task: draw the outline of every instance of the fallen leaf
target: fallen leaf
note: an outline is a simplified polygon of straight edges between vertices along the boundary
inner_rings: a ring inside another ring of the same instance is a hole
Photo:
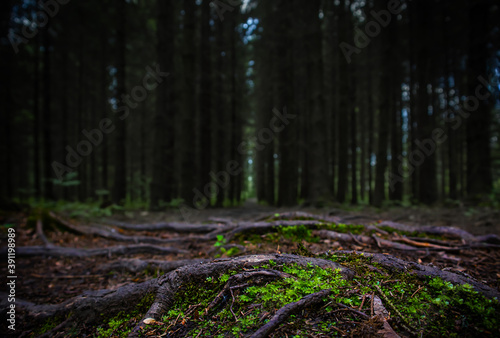
[[[155,322],[157,321],[153,318],[147,318],[143,320],[144,323],[148,325],[153,324],[157,323]]]

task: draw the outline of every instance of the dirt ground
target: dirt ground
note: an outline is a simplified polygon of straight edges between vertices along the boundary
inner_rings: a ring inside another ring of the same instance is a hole
[[[198,258],[213,259],[219,252],[214,246],[214,242],[205,241],[186,244],[181,243],[173,244],[177,248],[187,250],[187,253],[166,255],[139,254],[131,256],[101,256],[81,258],[16,257],[16,272],[18,276],[17,298],[36,303],[58,303],[90,290],[115,289],[125,284],[140,282],[156,277],[160,271],[139,272],[133,273],[119,270],[103,271],[99,268],[107,263],[129,258],[167,260],[194,259]],[[349,210],[333,208],[318,209],[301,207],[301,211],[321,215],[340,216],[351,224],[366,224],[389,220],[412,225],[442,225],[459,227],[477,235],[489,233],[500,234],[500,211],[488,209],[440,208],[396,208],[380,211],[366,207]],[[495,288],[500,289],[500,249],[474,249],[451,253],[438,251],[424,252],[409,252],[343,243],[331,240],[322,240],[317,243],[307,243],[306,247],[313,253],[325,252],[329,250],[361,250],[369,252],[387,252],[398,257],[426,264],[430,264],[468,275]],[[249,201],[240,207],[221,209],[205,209],[185,219],[177,209],[167,212],[129,212],[113,215],[112,219],[132,223],[151,223],[165,221],[174,221],[194,223],[227,221],[254,221],[273,214],[299,210],[295,208],[276,208],[259,205],[253,201]],[[46,236],[53,244],[64,247],[89,248],[100,248],[118,244],[114,241],[95,236],[84,236],[66,231],[46,230]],[[43,245],[35,229],[27,227],[27,213],[10,213],[3,216],[2,224],[13,223],[18,229],[16,243],[17,247]],[[260,244],[248,243],[241,254],[265,253],[278,252],[289,253],[297,248],[297,244],[283,239],[279,242],[265,241]],[[172,232],[128,231],[120,229],[120,233],[126,235],[159,236],[166,239],[173,238],[180,235]],[[87,224],[89,220],[71,220],[76,224]],[[6,275],[5,264],[2,264],[2,276]],[[2,233],[2,247],[6,241],[6,236]],[[2,278],[1,283],[7,282]]]
[[[188,222],[206,222],[212,217],[244,221],[251,221],[270,214],[294,211],[301,211],[314,214],[345,217],[352,216],[352,223],[368,223],[380,220],[388,220],[413,225],[426,225],[451,226],[463,229],[475,235],[494,234],[500,235],[500,210],[484,207],[468,207],[462,204],[456,207],[449,208],[437,207],[396,207],[377,209],[367,206],[357,206],[346,209],[345,206],[322,208],[305,207],[279,208],[257,204],[256,199],[249,199],[242,206],[219,209],[207,209],[199,210],[191,209],[183,214],[178,208],[165,212],[126,212],[122,215],[118,215],[113,218],[141,223],[169,221]]]

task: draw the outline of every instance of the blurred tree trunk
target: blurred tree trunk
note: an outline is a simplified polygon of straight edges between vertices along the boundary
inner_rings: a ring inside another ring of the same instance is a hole
[[[470,0],[468,12],[471,24],[469,40],[469,52],[468,65],[469,69],[468,80],[468,95],[472,96],[476,95],[479,102],[477,106],[471,101],[464,102],[464,109],[471,112],[466,123],[467,158],[466,162],[467,168],[466,174],[467,178],[467,196],[472,199],[487,195],[491,192],[492,186],[492,180],[490,146],[490,135],[491,111],[494,101],[492,98],[482,99],[476,94],[478,86],[483,85],[479,96],[484,96],[487,91],[484,78],[488,81],[488,74],[487,61],[489,56],[488,49],[488,36],[490,31],[489,27],[488,14],[493,5],[493,1],[485,0],[475,1]],[[483,77],[482,83],[478,78]]]
[[[116,127],[115,152],[115,161],[114,165],[115,169],[113,195],[113,202],[119,204],[125,201],[127,193],[127,162],[126,151],[127,147],[126,118],[118,122]],[[117,14],[118,18],[117,37],[116,35],[118,56],[117,63],[117,73],[116,77],[117,83],[117,92],[118,96],[127,95],[126,88],[126,63],[125,59],[126,53],[126,47],[125,28],[127,24],[126,9],[127,0],[117,0]]]
[[[299,8],[294,8],[295,1],[280,0],[279,5],[277,23],[279,30],[277,45],[279,64],[278,63],[277,102],[275,108],[285,115],[285,108],[287,114],[295,115],[295,105],[293,101],[294,69],[301,65],[294,65],[293,51],[296,46],[290,37],[293,32],[300,34],[301,30],[294,31],[292,16],[294,11]],[[291,119],[288,124],[276,135],[279,140],[279,173],[278,196],[278,206],[292,206],[297,204],[298,182],[298,157],[294,150],[297,149],[297,139],[295,121]],[[301,41],[300,35],[296,39]],[[300,10],[303,10],[303,6],[300,6]],[[299,15],[298,20],[302,22]]]
[[[216,68],[215,72],[216,76],[215,83],[215,91],[214,95],[216,102],[215,106],[216,108],[215,112],[217,121],[214,125],[215,129],[215,140],[216,144],[215,161],[215,173],[225,170],[227,147],[226,133],[228,132],[226,95],[227,95],[225,84],[225,65],[227,62],[227,55],[225,35],[225,31],[230,28],[224,23],[229,21],[216,20],[216,57],[215,62]],[[211,182],[218,186],[218,193],[216,196],[215,207],[222,208],[225,196],[225,187],[212,181],[211,176],[206,176],[205,182]]]
[[[83,97],[85,90],[84,71],[86,66],[85,62],[84,43],[84,38],[83,33],[84,32],[80,31],[78,41],[78,84],[77,107],[78,114],[77,115],[77,125],[75,135],[81,135],[81,132],[84,128],[84,106],[85,106]],[[82,202],[86,200],[86,186],[87,182],[86,177],[86,163],[89,158],[83,158],[83,159],[77,168],[75,168],[78,174],[78,179],[80,182],[78,186],[78,200]],[[81,18],[82,23],[83,18]],[[76,151],[78,149],[73,149]],[[77,141],[78,143],[78,136]]]
[[[34,158],[33,157],[34,165],[33,164],[34,171],[34,194],[36,199],[39,199],[41,197],[42,189],[41,181],[40,158],[40,39],[37,35],[35,38],[34,82],[33,99],[33,112],[34,118],[33,122]]]
[[[199,181],[199,191],[203,194],[203,188],[208,182],[209,174],[212,169],[212,97],[212,63],[211,56],[212,44],[210,41],[212,35],[210,22],[211,18],[210,11],[210,0],[203,0],[202,4],[201,27],[201,67],[200,120],[200,142],[199,146],[200,152],[200,164],[198,177]]]
[[[357,184],[358,184],[357,175],[357,147],[358,149],[357,136],[358,131],[357,124],[357,114],[356,110],[358,106],[356,104],[356,75],[355,73],[357,69],[352,66],[349,67],[352,75],[350,82],[350,98],[351,104],[350,123],[351,127],[350,130],[351,138],[350,136],[351,156],[351,204],[355,205],[358,203]]]
[[[242,78],[239,73],[237,49],[237,44],[239,40],[239,36],[236,32],[237,28],[237,24],[238,12],[234,12],[230,19],[230,74],[229,72],[231,87],[230,105],[231,115],[231,132],[230,151],[231,159],[239,163],[241,167],[243,167],[242,158],[238,151],[238,146],[242,141],[242,115],[241,110],[242,108],[239,103],[239,98],[241,95],[236,81]],[[230,176],[229,191],[229,199],[231,204],[239,203],[241,196],[242,179],[245,174],[241,173],[235,176]]]
[[[391,165],[390,172],[394,175],[399,175],[398,168],[401,163],[402,150],[403,146],[402,141],[402,122],[401,85],[403,81],[401,64],[402,66],[402,61],[400,57],[401,46],[399,45],[391,44],[394,51],[393,70],[390,76],[390,83],[386,84],[390,86],[391,106],[390,111],[391,139],[390,143],[391,149]],[[389,198],[392,200],[401,201],[403,197],[403,182],[398,180],[392,185],[390,181]],[[398,37],[399,28],[397,22],[395,22],[390,25],[386,34],[390,34],[390,39],[394,41],[401,41]],[[389,175],[390,180],[391,175]]]
[[[12,117],[12,69],[14,56],[14,52],[10,44],[0,44],[0,53],[2,56],[2,62],[0,62],[0,94],[0,119],[2,122],[0,150],[4,164],[0,166],[0,178],[2,183],[0,185],[0,198],[10,199],[13,198],[13,186],[12,182],[13,176],[12,168],[11,164],[13,159],[12,148],[10,145],[12,141],[11,135]],[[5,37],[9,34],[8,29],[9,29],[13,0],[0,1],[0,36]]]
[[[340,98],[339,106],[338,133],[338,170],[337,193],[337,200],[341,203],[345,202],[348,184],[348,160],[349,138],[348,134],[349,128],[349,123],[348,116],[351,110],[349,101],[350,97],[349,78],[349,65],[346,59],[342,58],[340,61],[340,88],[339,92]],[[353,41],[350,39],[353,28],[351,24],[351,17],[349,7],[346,0],[340,1],[339,27],[340,31],[339,38],[341,42]]]
[[[433,84],[431,80],[432,66],[436,57],[431,50],[432,43],[428,40],[432,33],[430,29],[432,19],[428,14],[428,9],[432,7],[431,1],[427,0],[422,0],[416,4],[418,28],[419,52],[417,54],[417,60],[419,69],[418,78],[418,93],[417,102],[418,108],[419,138],[412,140],[417,144],[416,153],[424,157],[415,164],[419,167],[419,200],[423,203],[430,205],[437,201],[436,158],[436,145],[432,139],[432,132],[435,126],[434,120],[435,118],[432,97],[429,93],[428,86],[434,91]]]
[[[383,202],[386,198],[386,183],[385,176],[388,163],[387,153],[390,129],[391,111],[392,92],[391,91],[391,75],[393,71],[393,66],[396,62],[394,51],[391,44],[394,20],[391,20],[391,22],[384,32],[383,31],[376,41],[372,41],[378,47],[381,52],[380,65],[378,75],[381,84],[379,97],[378,142],[377,142],[375,174],[375,187],[373,199],[373,205],[376,207],[381,207]],[[376,2],[378,8],[383,8],[386,2],[382,1]]]
[[[172,100],[172,90],[170,77],[166,77],[156,90],[157,94],[157,103],[154,121],[153,139],[154,139],[152,178],[151,186],[150,207],[153,210],[157,210],[160,206],[160,201],[167,202],[172,199],[174,182],[173,171],[175,158],[173,153],[174,135],[173,123],[175,120],[175,112]],[[175,25],[174,18],[174,4],[172,0],[166,0],[157,2],[158,7],[157,20],[158,24],[157,31],[157,45],[158,61],[157,66],[163,73],[172,68],[173,62],[174,30]]]
[[[43,184],[44,188],[44,192],[43,195],[46,200],[54,200],[52,177],[53,177],[52,166],[52,142],[51,119],[52,115],[51,108],[52,104],[51,99],[51,63],[50,52],[51,48],[50,23],[45,26],[43,33],[43,42],[44,46],[43,61],[43,70],[42,77],[43,89],[42,93],[43,97],[42,118],[43,154],[43,162],[44,172],[43,176],[44,180]]]
[[[185,12],[183,30],[184,37],[182,46],[183,50],[182,62],[183,66],[183,73],[181,78],[183,79],[183,101],[181,118],[182,128],[182,147],[181,156],[182,160],[181,167],[181,192],[180,196],[187,203],[191,202],[193,194],[192,189],[198,186],[196,176],[197,169],[196,162],[196,136],[195,127],[196,107],[195,103],[196,91],[196,82],[197,78],[195,70],[196,24],[196,11],[197,7],[194,0],[184,0],[183,4]]]
[[[100,100],[101,118],[103,119],[108,117],[109,110],[108,105],[108,85],[107,54],[108,36],[106,30],[101,36],[101,50],[102,52],[101,56],[100,75]],[[103,140],[101,146],[101,188],[105,190],[109,190],[108,173],[108,139],[107,135],[103,135]]]
[[[305,38],[306,44],[306,50],[309,51],[308,58],[308,64],[310,95],[309,101],[311,108],[311,127],[314,132],[310,135],[309,160],[310,190],[309,199],[311,203],[318,205],[331,199],[328,176],[326,145],[326,133],[324,117],[323,79],[322,48],[322,41],[321,22],[319,18],[319,13],[321,2],[320,0],[309,1],[303,9],[306,20],[306,34]]]

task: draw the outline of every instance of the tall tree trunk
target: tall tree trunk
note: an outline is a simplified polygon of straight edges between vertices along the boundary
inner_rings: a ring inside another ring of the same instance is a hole
[[[238,146],[242,141],[242,123],[241,112],[239,112],[238,96],[240,95],[237,85],[237,78],[241,78],[238,73],[237,55],[237,51],[236,47],[238,42],[238,35],[236,34],[237,24],[236,18],[238,13],[234,13],[231,15],[230,26],[230,52],[231,58],[230,65],[231,85],[230,109],[231,111],[231,140],[230,145],[231,159],[242,165],[241,161],[242,157],[237,150]],[[229,199],[232,204],[240,202],[241,190],[243,172],[238,175],[230,177],[229,194]]]
[[[12,167],[13,155],[11,134],[13,101],[12,96],[12,69],[14,57],[14,53],[10,44],[0,44],[0,52],[2,56],[2,62],[0,62],[0,94],[0,119],[1,123],[0,150],[2,160],[4,164],[0,166],[0,199],[13,199],[13,172]],[[10,23],[13,0],[7,0],[0,3],[0,36],[4,37],[8,35],[8,30]]]
[[[339,144],[338,159],[338,172],[337,195],[338,202],[343,203],[345,200],[347,191],[348,175],[348,151],[349,147],[348,128],[349,122],[347,117],[350,111],[349,92],[349,68],[346,60],[342,59],[340,62],[340,79],[341,87],[339,92],[340,96],[339,108],[338,135]],[[342,0],[340,9],[341,13],[339,16],[340,41],[350,41],[351,32],[353,28],[350,20],[351,16],[348,7],[347,0]]]
[[[307,26],[306,31],[306,48],[309,52],[308,70],[310,75],[309,80],[310,91],[311,119],[311,125],[313,132],[311,136],[309,161],[310,189],[309,200],[314,204],[323,203],[331,198],[329,186],[327,162],[327,156],[325,147],[326,141],[326,132],[324,124],[324,113],[322,55],[322,38],[319,14],[321,1],[318,0],[308,1],[308,5],[304,8]]]
[[[418,110],[417,87],[418,89],[416,75],[419,69],[416,56],[418,48],[417,43],[418,31],[416,2],[411,2],[408,4],[409,8],[409,41],[410,49],[409,47],[410,78],[409,91],[410,95],[409,134],[409,146],[408,151],[409,175],[411,178],[411,188],[410,195],[413,202],[417,201],[419,197],[419,167],[414,165],[414,163],[411,159],[418,149],[414,141],[419,137]]]
[[[113,202],[119,204],[125,201],[127,193],[127,159],[126,152],[127,146],[126,119],[122,119],[116,126],[115,160],[114,165],[115,169],[113,195]],[[117,92],[119,96],[126,95],[126,76],[125,71],[126,63],[125,59],[126,53],[125,26],[126,28],[126,0],[116,0],[117,2],[118,25],[117,30],[117,51],[118,55],[117,64],[117,73],[116,77],[117,83]]]
[[[196,81],[197,77],[195,73],[195,40],[196,34],[195,30],[196,26],[196,7],[195,0],[185,0],[183,3],[185,13],[184,18],[184,24],[183,55],[182,59],[183,69],[182,80],[183,78],[183,98],[182,129],[182,148],[181,155],[182,159],[181,168],[181,197],[187,203],[191,202],[193,194],[192,189],[197,187],[196,170],[196,138],[195,127],[196,107],[194,98],[196,94]]]
[[[34,74],[33,108],[34,122],[33,126],[34,148],[34,186],[35,196],[37,200],[41,197],[42,189],[41,181],[40,158],[40,89],[40,40],[38,36],[35,39],[35,51]]]
[[[277,43],[278,57],[280,61],[278,65],[278,77],[279,75],[277,99],[278,104],[276,108],[280,111],[286,109],[288,114],[294,115],[294,111],[295,105],[293,101],[294,71],[294,59],[291,51],[296,47],[290,39],[290,33],[293,32],[293,23],[290,17],[295,9],[294,7],[295,1],[280,0],[278,14],[278,26],[280,30],[280,39]],[[298,160],[294,152],[297,147],[296,141],[297,139],[295,121],[291,120],[283,129],[279,134],[279,158],[280,162],[279,167],[278,202],[278,206],[292,206],[297,204],[298,190]]]
[[[225,170],[224,165],[226,162],[227,146],[226,133],[228,128],[227,119],[226,91],[224,84],[224,79],[226,58],[227,54],[224,33],[227,27],[221,20],[218,20],[216,26],[216,51],[216,82],[215,87],[216,111],[217,121],[215,130],[216,142],[216,172],[223,171]],[[219,186],[219,191],[216,197],[215,207],[222,208],[225,196],[225,187]],[[211,181],[211,177],[207,175],[206,179],[207,183]]]
[[[399,60],[397,60],[396,67],[392,73],[390,86],[392,101],[390,114],[391,134],[391,173],[399,175],[398,168],[400,164],[400,159],[402,155],[402,142],[401,127],[402,123],[401,106],[401,76],[400,78],[401,69],[399,66]],[[401,201],[403,197],[403,182],[397,180],[394,184],[390,184],[390,199],[392,200]],[[391,30],[390,34],[396,31],[395,30]],[[393,24],[394,27],[397,24]]]
[[[329,172],[329,183],[330,193],[335,196],[335,180],[336,172],[335,168],[336,162],[336,140],[337,136],[336,129],[336,115],[338,103],[338,95],[336,95],[338,84],[338,43],[338,35],[334,5],[334,1],[326,1],[322,3],[325,16],[324,31],[324,39],[323,43],[324,49],[324,56],[323,60],[324,68],[324,89],[325,107],[326,121],[325,126],[328,128],[327,133],[327,149]],[[299,111],[305,111],[299,108]]]
[[[76,135],[81,135],[81,132],[84,128],[84,108],[86,105],[83,98],[85,90],[84,71],[86,66],[85,62],[84,43],[84,39],[83,32],[80,32],[79,36],[78,67],[78,85],[77,108],[78,113],[77,122]],[[86,170],[87,158],[85,158],[80,164],[77,169],[78,175],[78,180],[81,182],[78,186],[78,201],[85,201],[86,197],[86,187],[87,183]]]
[[[153,211],[159,209],[162,200],[164,202],[170,201],[173,195],[173,179],[174,155],[173,148],[174,140],[172,124],[175,118],[175,113],[172,101],[172,93],[170,77],[166,77],[156,90],[157,94],[156,110],[154,120],[154,124],[155,128],[153,133],[154,143],[154,152],[152,173],[152,179],[150,191],[150,207]],[[158,67],[163,73],[172,67],[173,59],[174,37],[174,5],[173,0],[157,1],[158,11],[157,45],[158,61]]]
[[[372,160],[374,153],[374,132],[375,128],[374,121],[374,113],[375,115],[373,100],[372,70],[370,66],[372,62],[368,62],[368,67],[367,78],[368,86],[367,84],[368,90],[367,96],[368,98],[368,129],[369,131],[368,142],[368,200],[370,205],[374,204],[373,203],[373,177]]]
[[[43,32],[44,45],[43,62],[43,72],[42,76],[43,88],[42,95],[43,93],[42,122],[43,150],[44,183],[43,181],[44,193],[43,195],[46,200],[52,200],[54,199],[52,179],[52,155],[51,122],[51,64],[50,53],[51,47],[50,28],[50,24],[47,24]]]
[[[69,140],[68,136],[69,128],[69,93],[68,89],[69,85],[68,76],[68,56],[69,52],[68,47],[68,37],[66,33],[64,33],[62,49],[62,59],[63,57],[61,68],[62,66],[62,92],[61,99],[62,107],[61,127],[62,139],[61,137],[62,144],[59,145],[61,156],[62,163],[64,163],[65,157],[64,155],[66,151],[65,147],[69,145]],[[62,185],[62,195],[64,200],[69,200],[69,194],[68,187]]]
[[[492,188],[492,179],[490,145],[491,109],[493,106],[494,99],[482,99],[478,98],[478,106],[474,107],[475,104],[467,101],[463,104],[465,109],[471,111],[469,118],[468,116],[466,131],[467,149],[467,194],[469,198],[474,199],[484,196],[490,193]],[[484,84],[480,82],[479,78],[488,79],[487,60],[489,56],[488,51],[488,40],[485,38],[489,35],[489,30],[487,17],[490,9],[494,4],[490,1],[475,1],[469,0],[469,15],[471,26],[469,41],[469,55],[468,64],[469,68],[468,81],[468,87],[469,95],[473,96],[477,92],[476,88],[481,84],[483,88],[481,92],[483,96],[487,89]]]
[[[353,103],[356,102],[356,76],[355,72],[354,67],[350,66],[351,72],[353,76],[350,83],[350,87],[351,95],[350,99],[352,104],[351,105],[351,122],[350,120],[351,127],[350,131],[351,137],[350,136],[351,142],[351,204],[358,204],[357,183],[357,149],[358,145],[357,140],[357,120],[356,105]]]
[[[377,152],[376,158],[375,177],[375,187],[373,199],[373,205],[380,208],[386,197],[385,176],[388,162],[387,157],[387,151],[389,138],[390,126],[386,121],[390,121],[392,96],[391,85],[391,75],[393,71],[393,65],[397,62],[394,51],[391,47],[391,40],[393,36],[395,22],[392,21],[376,42],[381,50],[380,69],[379,76],[381,84],[379,106],[379,116]],[[377,3],[381,9],[386,2],[380,0]]]
[[[211,87],[212,79],[212,73],[211,54],[212,46],[210,39],[212,35],[211,31],[210,16],[210,2],[207,0],[203,0],[202,6],[201,27],[201,67],[200,120],[200,142],[199,146],[200,152],[199,183],[199,190],[202,194],[204,185],[208,183],[208,175],[212,168],[212,91]]]
[[[420,139],[413,139],[419,149],[415,151],[423,157],[419,168],[419,199],[421,202],[429,205],[435,203],[437,198],[436,161],[436,146],[432,138],[432,133],[435,123],[434,108],[428,109],[433,106],[432,95],[429,95],[427,86],[434,84],[430,81],[432,70],[432,66],[435,62],[431,62],[431,58],[435,58],[430,49],[428,37],[432,35],[429,25],[428,9],[432,7],[432,2],[427,0],[423,0],[417,3],[416,2],[419,27],[419,44],[418,63],[419,67],[418,80],[418,113],[419,129]],[[431,90],[435,91],[433,85]]]
[[[100,70],[101,79],[100,80],[100,93],[101,97],[100,99],[101,119],[108,118],[108,85],[107,54],[107,50],[108,40],[107,33],[103,32],[101,36],[101,46],[102,50]],[[109,190],[108,173],[108,138],[104,136],[102,141],[101,150],[101,188],[105,190]]]

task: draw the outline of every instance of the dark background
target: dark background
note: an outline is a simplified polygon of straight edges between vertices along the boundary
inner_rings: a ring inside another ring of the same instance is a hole
[[[68,200],[111,202],[157,209],[184,204],[197,207],[234,205],[253,197],[269,205],[290,206],[302,203],[319,206],[335,202],[381,206],[388,203],[453,204],[457,201],[498,206],[500,195],[499,102],[500,10],[498,1],[468,0],[358,1],[298,0],[202,1],[48,0],[43,7],[34,1],[1,0],[1,61],[0,104],[1,138],[0,193],[3,201]]]

